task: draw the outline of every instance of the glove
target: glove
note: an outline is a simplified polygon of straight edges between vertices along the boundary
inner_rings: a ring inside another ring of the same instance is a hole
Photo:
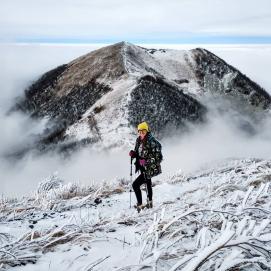
[[[132,149],[129,153],[129,155],[131,158],[135,158],[137,156],[135,151],[133,150]]]
[[[143,166],[143,168],[146,164],[146,160],[144,159],[140,159],[139,162],[140,166]]]

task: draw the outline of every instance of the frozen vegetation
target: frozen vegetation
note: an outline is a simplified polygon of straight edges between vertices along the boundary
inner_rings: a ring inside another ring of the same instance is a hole
[[[84,186],[77,183],[66,183],[55,174],[43,181],[31,195],[20,199],[2,198],[0,202],[0,270],[59,270],[80,270],[84,271],[95,270],[147,270],[158,271],[167,270],[200,271],[267,270],[271,270],[271,218],[270,201],[271,161],[248,159],[246,160],[228,160],[222,164],[186,175],[179,172],[164,179],[155,179],[154,184],[154,208],[144,210],[138,214],[130,205],[130,181],[123,179],[117,179],[110,182]],[[132,203],[136,200],[132,193]]]

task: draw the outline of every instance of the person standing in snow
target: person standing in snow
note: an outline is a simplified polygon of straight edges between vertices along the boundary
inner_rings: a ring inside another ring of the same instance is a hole
[[[140,174],[133,183],[132,186],[136,196],[137,200],[137,205],[135,206],[139,212],[145,207],[149,208],[153,208],[152,195],[152,185],[151,178],[160,174],[161,172],[161,166],[160,164],[163,158],[161,150],[162,149],[161,145],[153,136],[149,130],[149,125],[145,122],[143,122],[138,125],[138,132],[139,136],[136,140],[135,149],[130,151],[129,154],[132,159],[134,158],[136,159],[135,166],[135,172],[140,172]],[[146,206],[142,204],[142,194],[140,188],[142,184],[147,184],[147,193],[148,197]]]

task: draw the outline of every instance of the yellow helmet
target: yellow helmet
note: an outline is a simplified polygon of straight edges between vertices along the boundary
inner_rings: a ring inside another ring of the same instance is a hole
[[[147,130],[149,133],[149,128],[147,123],[145,122],[143,122],[139,124],[137,128],[139,129],[137,130]]]

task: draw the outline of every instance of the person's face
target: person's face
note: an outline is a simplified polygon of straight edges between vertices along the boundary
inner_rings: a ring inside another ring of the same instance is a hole
[[[138,130],[138,133],[142,141],[144,139],[147,133],[147,130]]]

